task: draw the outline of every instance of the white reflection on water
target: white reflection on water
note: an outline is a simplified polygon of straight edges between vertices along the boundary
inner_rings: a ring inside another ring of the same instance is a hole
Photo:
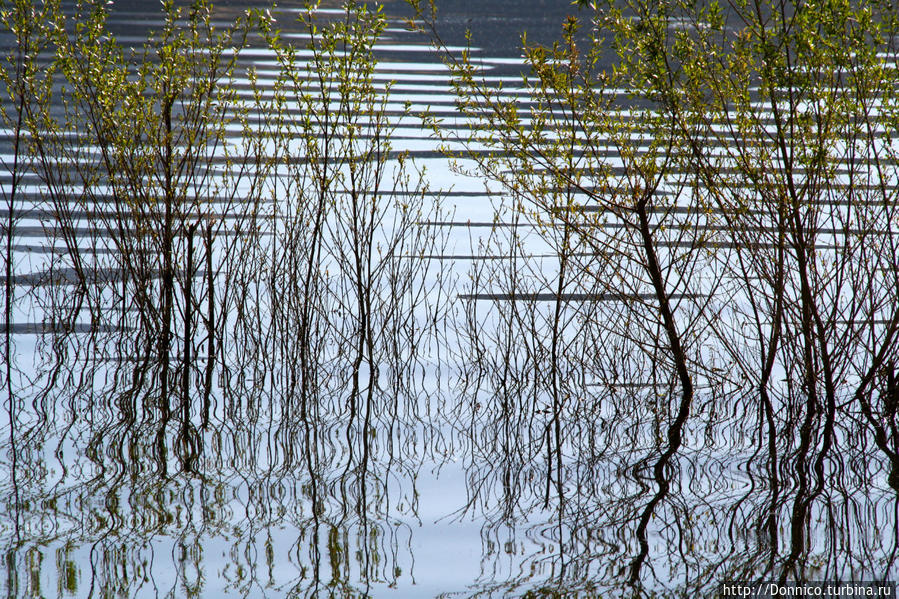
[[[386,372],[372,401],[376,435],[360,431],[343,394],[326,398],[317,416],[302,419],[268,390],[275,376],[290,377],[290,364],[272,364],[272,373],[231,372],[256,383],[254,393],[230,396],[216,380],[209,427],[195,431],[199,408],[189,405],[187,425],[175,416],[161,431],[145,391],[130,395],[131,373],[110,359],[108,368],[82,369],[99,351],[84,329],[115,337],[84,310],[75,310],[73,342],[65,350],[32,333],[52,330],[34,296],[53,259],[51,252],[14,252],[20,294],[13,321],[31,328],[14,330],[20,393],[6,403],[10,418],[1,437],[13,440],[4,455],[1,486],[7,496],[0,533],[7,555],[7,592],[16,597],[38,592],[89,596],[102,587],[125,596],[185,596],[192,588],[204,596],[360,595],[410,597],[526,589],[562,579],[578,589],[603,584],[620,593],[621,574],[636,551],[636,511],[651,497],[651,470],[673,418],[668,380],[644,380],[653,356],[634,356],[579,321],[604,322],[617,316],[603,301],[570,302],[570,325],[562,339],[572,349],[559,366],[571,397],[565,408],[562,480],[555,479],[542,436],[553,419],[539,366],[547,364],[546,340],[503,335],[502,318],[534,319],[536,330],[549,318],[546,286],[558,267],[553,244],[510,210],[510,200],[439,156],[438,143],[418,127],[416,112],[428,110],[444,118],[443,127],[464,130],[468,123],[456,114],[447,71],[420,41],[396,26],[376,49],[390,54],[373,76],[376,82],[396,81],[388,105],[395,151],[409,150],[436,193],[448,196],[450,218],[422,223],[446,232],[445,249],[428,257],[452,266],[439,282],[474,301],[456,303],[456,316],[470,316],[476,339],[462,339],[464,327],[445,331],[413,373],[420,394],[399,398]],[[718,579],[764,571],[767,560],[789,553],[790,510],[805,499],[793,472],[813,468],[786,439],[779,468],[770,473],[755,438],[800,427],[788,412],[779,428],[764,427],[759,408],[746,390],[722,389],[711,377],[699,386],[695,417],[684,426],[684,444],[667,472],[673,490],[650,526],[647,585],[658,590],[712,587]],[[844,462],[838,455],[825,464],[824,475],[836,481],[805,516],[820,531],[808,545],[809,572],[848,576],[894,573],[896,488],[889,485],[890,466],[853,423],[850,412],[835,432],[835,445],[860,449]],[[480,55],[478,59],[489,70],[488,83],[506,82],[509,97],[520,95],[519,58]],[[17,237],[37,246],[53,214],[20,209]],[[40,360],[58,350],[64,367],[53,393],[34,393],[28,382],[53,368]],[[263,86],[273,84],[272,52],[257,48],[242,54],[256,68]],[[450,287],[488,256],[499,265],[477,282]],[[101,236],[86,247],[88,261],[113,250]],[[507,289],[504,268],[520,269],[519,287]],[[89,231],[94,215],[77,214],[77,231]],[[600,297],[597,289],[578,289],[568,298]],[[716,306],[723,313],[739,303],[733,294]],[[122,359],[140,361],[141,353],[133,348]],[[118,27],[131,23],[125,16],[109,21]],[[520,238],[503,235],[503,230],[522,231]],[[509,268],[500,257],[519,260]]]

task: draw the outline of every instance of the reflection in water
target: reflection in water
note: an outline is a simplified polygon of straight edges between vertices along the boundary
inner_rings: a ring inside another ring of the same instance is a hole
[[[242,44],[242,23],[226,33],[211,30],[211,15],[191,11],[186,38],[177,38],[175,21],[183,16],[173,8],[135,74],[153,93],[136,109],[117,75],[135,72],[112,45],[94,58],[109,65],[109,78],[96,80],[90,64],[63,64],[60,73],[73,87],[65,121],[42,113],[50,135],[31,166],[42,179],[28,217],[51,223],[43,243],[56,249],[35,275],[5,277],[8,284],[31,285],[28,300],[42,335],[22,338],[34,351],[4,362],[18,377],[7,376],[9,427],[4,529],[8,596],[52,594],[45,586],[56,582],[59,594],[205,596],[228,590],[240,595],[367,596],[371,585],[393,585],[410,567],[411,524],[417,520],[416,476],[429,451],[419,438],[436,434],[420,412],[429,405],[421,379],[431,371],[425,357],[444,301],[434,289],[443,273],[415,256],[433,253],[439,239],[417,222],[439,218],[439,203],[422,203],[428,193],[405,157],[392,150],[387,97],[374,85],[372,45],[386,26],[381,16],[352,11],[321,30],[306,12],[300,24],[318,48],[304,64],[272,34],[270,54],[278,68],[268,80],[225,55],[224,48]],[[108,34],[102,13],[94,15],[58,52],[82,56]],[[242,101],[228,82],[242,71],[255,105]],[[74,130],[96,137],[98,148],[84,148]],[[92,86],[119,97],[98,104]],[[49,156],[65,156],[71,165],[60,173]],[[195,87],[169,96],[172,85],[186,81]],[[169,43],[184,55],[167,56]]]
[[[510,218],[480,250],[491,256],[506,247],[507,260],[472,263],[466,317],[458,327],[466,354],[478,356],[464,377],[475,458],[468,475],[479,499],[468,504],[473,511],[494,504],[495,530],[522,527],[544,543],[540,558],[521,551],[522,574],[508,583],[488,574],[485,593],[534,590],[535,579],[549,579],[544,592],[599,594],[631,584],[635,593],[712,591],[724,580],[880,579],[892,575],[896,548],[895,437],[889,398],[899,322],[895,233],[896,162],[893,121],[827,101],[834,85],[827,74],[809,84],[804,69],[776,84],[822,113],[799,134],[779,121],[780,98],[760,102],[751,77],[717,105],[700,59],[719,48],[697,33],[694,50],[693,79],[652,54],[669,42],[664,33],[676,19],[662,9],[634,2],[629,8],[658,20],[642,34],[661,38],[642,47],[641,29],[610,7],[594,16],[618,36],[621,69],[600,71],[578,53],[595,58],[602,48],[580,49],[570,20],[558,46],[524,49],[532,74],[518,90],[528,101],[515,103],[477,62],[442,49],[473,132],[443,132],[444,142],[462,145],[476,173],[503,189],[515,215],[531,215],[527,223]],[[771,25],[743,5],[742,24],[728,50],[765,78],[767,61],[740,45]],[[854,127],[826,130],[820,123],[862,120],[886,140],[879,146]],[[633,85],[661,108],[640,113],[620,91]],[[750,116],[737,133],[721,125],[736,110]],[[808,162],[791,159],[814,152],[827,158]],[[660,91],[650,83],[669,78],[677,83]],[[541,508],[547,523],[533,524]],[[791,41],[797,32],[780,23]],[[509,464],[500,478],[496,464]]]
[[[776,255],[783,243],[767,228],[778,214],[760,211],[744,239],[709,234],[717,253],[688,252],[686,230],[715,231],[697,211],[662,211],[652,216],[670,225],[657,239],[666,275],[677,281],[671,299],[695,385],[685,394],[639,257],[640,231],[607,222],[604,248],[565,221],[542,226],[529,220],[522,195],[459,189],[445,195],[475,216],[451,221],[411,159],[423,165],[435,148],[404,154],[398,144],[424,142],[410,108],[387,102],[377,55],[423,49],[421,38],[391,30],[378,15],[339,11],[306,13],[279,39],[259,20],[260,39],[207,37],[209,21],[195,14],[188,56],[209,70],[204,45],[252,43],[260,55],[217,58],[228,66],[214,82],[226,92],[212,100],[185,94],[165,119],[165,74],[145,75],[161,94],[144,107],[153,115],[138,132],[149,154],[122,141],[136,131],[115,132],[123,107],[67,104],[69,120],[43,113],[49,145],[20,166],[33,177],[16,198],[6,188],[9,248],[24,242],[53,251],[7,254],[6,286],[16,303],[6,342],[1,536],[7,596],[219,596],[272,597],[688,595],[713,592],[723,580],[891,578],[896,572],[899,477],[899,385],[894,362],[881,369],[863,397],[815,398],[803,384],[802,359],[769,365],[763,335],[740,329],[774,314],[772,297],[759,295],[754,322],[734,299],[742,246]],[[395,64],[396,70],[419,70],[415,83],[388,89],[393,99],[424,94],[431,105],[452,115],[447,75],[434,65]],[[452,554],[449,531],[467,531],[472,522],[480,532],[466,541],[476,554],[473,570],[439,589],[428,584],[465,556]],[[573,207],[579,195],[554,179],[541,186],[553,206]],[[118,154],[110,167],[72,131],[90,132]],[[856,334],[839,347],[844,373],[867,348]],[[188,118],[208,100],[227,128]],[[173,157],[197,164],[145,182]],[[804,340],[787,331],[783,356],[803,356]],[[105,35],[102,23],[69,51],[76,55]],[[69,168],[41,162],[41,151],[64,158]],[[316,52],[290,47],[291,39],[315,40]],[[688,189],[692,175],[677,174],[670,187]]]

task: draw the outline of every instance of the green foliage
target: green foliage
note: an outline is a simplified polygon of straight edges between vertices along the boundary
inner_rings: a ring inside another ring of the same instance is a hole
[[[694,389],[703,388],[703,406],[766,416],[759,423],[772,437],[806,431],[794,451],[814,464],[793,505],[794,522],[804,522],[828,481],[825,474],[841,441],[837,422],[861,421],[887,460],[897,459],[899,443],[888,402],[879,405],[899,342],[899,156],[897,152],[897,8],[894,2],[719,0],[610,1],[578,3],[589,28],[573,17],[563,25],[559,42],[545,48],[521,39],[528,69],[515,102],[485,76],[469,53],[441,53],[451,70],[461,113],[474,122],[472,135],[455,137],[435,127],[460,163],[476,164],[467,170],[499,184],[514,202],[503,215],[514,223],[526,218],[555,251],[559,269],[547,275],[546,262],[532,267],[520,251],[510,250],[507,269],[473,268],[472,281],[528,290],[522,270],[539,289],[554,292],[557,306],[544,327],[519,317],[522,308],[498,306],[497,339],[533,336],[603,338],[596,362],[578,362],[578,374],[615,388],[603,361],[636,375],[656,390],[667,431],[660,425],[654,452],[657,493],[634,526],[639,549],[629,569],[632,583],[638,581],[649,552],[647,532],[672,488],[664,476],[696,413]],[[554,396],[551,412],[577,420],[578,410],[555,398],[555,357],[543,365],[540,350],[526,349],[527,372],[548,372],[534,381],[534,396]],[[795,523],[783,569],[796,577],[808,533]],[[569,290],[623,298],[598,309],[585,305],[558,307]],[[500,363],[511,354],[499,342],[486,361]],[[434,20],[421,13],[439,48],[441,44]],[[777,458],[768,466],[777,477]]]
[[[53,230],[68,249],[57,270],[73,269],[77,276],[76,293],[60,300],[76,308],[86,302],[95,325],[108,318],[101,315],[112,305],[137,311],[136,343],[140,353],[155,345],[156,360],[166,365],[178,331],[189,337],[200,305],[212,307],[212,273],[199,285],[192,285],[200,261],[193,251],[194,238],[210,257],[226,222],[216,215],[227,211],[242,215],[253,209],[253,193],[239,202],[235,194],[241,182],[249,179],[246,167],[250,155],[233,155],[233,145],[226,142],[227,130],[245,114],[233,86],[237,58],[251,28],[246,18],[220,30],[213,23],[212,8],[206,1],[179,8],[172,2],[163,3],[163,24],[140,48],[127,48],[118,42],[107,26],[108,6],[88,1],[77,3],[74,14],[68,18],[57,12],[47,17],[53,34],[53,61],[50,71],[58,90],[42,101],[63,106],[61,116],[47,116],[31,129],[47,206],[58,222]],[[90,261],[83,252],[86,244],[111,250]],[[90,215],[90,225],[83,233],[75,233],[83,214]],[[162,368],[162,396],[168,395],[168,369]],[[186,357],[194,341],[184,337],[181,344]],[[212,314],[205,313],[208,335],[212,335]],[[108,277],[108,272],[119,272],[120,283]],[[227,285],[219,293],[227,298]]]

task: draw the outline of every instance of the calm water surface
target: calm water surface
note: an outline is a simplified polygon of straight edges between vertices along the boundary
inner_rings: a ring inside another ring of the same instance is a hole
[[[163,369],[137,301],[123,301],[116,289],[131,285],[94,214],[71,212],[85,259],[104,288],[96,300],[75,301],[77,275],[56,232],[58,213],[46,200],[46,184],[33,176],[20,196],[13,243],[13,348],[0,423],[0,545],[3,551],[2,589],[7,597],[290,597],[711,596],[724,580],[897,578],[899,470],[895,409],[877,414],[887,436],[878,439],[848,390],[833,409],[807,418],[793,371],[778,366],[776,392],[766,405],[752,388],[714,375],[735,367],[724,352],[693,339],[706,368],[687,414],[680,410],[676,379],[662,358],[634,342],[662,334],[649,325],[629,340],[614,333],[622,301],[589,280],[568,284],[560,304],[554,282],[560,263],[552,238],[509,210],[514,198],[451,166],[415,114],[427,109],[444,118],[445,130],[467,126],[455,113],[449,74],[422,37],[404,29],[402,3],[387,3],[388,27],[375,50],[381,61],[372,78],[381,85],[394,80],[386,114],[394,125],[392,150],[408,150],[431,188],[385,191],[390,224],[403,198],[421,198],[422,213],[412,220],[422,239],[395,247],[369,294],[368,328],[376,339],[356,355],[359,326],[345,225],[337,215],[325,219],[326,243],[314,301],[304,301],[298,266],[269,260],[280,243],[288,256],[306,256],[308,224],[288,225],[308,204],[288,204],[288,183],[270,184],[260,205],[268,217],[245,260],[226,262],[247,232],[224,228],[206,245],[202,220],[190,245],[180,235],[176,322],[191,322],[192,332],[177,328]],[[473,30],[474,56],[514,93],[523,64],[516,49],[521,29],[536,41],[552,41],[570,7],[568,2],[480,2],[442,3],[440,25],[449,45],[461,48],[465,27]],[[109,25],[124,45],[136,44],[161,23],[153,5],[117,1]],[[277,60],[257,39],[238,64],[256,67],[261,89],[273,90]],[[246,205],[216,196],[207,209],[221,223],[237,222]],[[276,13],[287,34],[300,35],[289,4]],[[690,322],[690,302],[707,289],[674,292]],[[715,255],[702,264],[711,281],[727,259]],[[245,7],[238,3],[223,4],[218,17],[225,23]],[[725,290],[716,302],[723,314],[740,300]],[[394,225],[377,225],[373,240],[390,239]],[[290,180],[294,172],[282,164],[271,179]],[[145,280],[154,299],[159,276],[150,272]],[[303,338],[296,323],[311,323],[313,332]],[[207,263],[217,278],[209,294]],[[9,164],[8,131],[2,149]],[[241,180],[243,197],[255,193]],[[238,148],[238,127],[228,137]]]

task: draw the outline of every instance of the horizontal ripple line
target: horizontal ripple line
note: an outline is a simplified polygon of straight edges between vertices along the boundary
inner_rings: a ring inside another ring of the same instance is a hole
[[[581,301],[586,302],[609,301],[643,301],[655,299],[655,295],[650,293],[640,294],[598,293],[570,293],[566,294],[544,293],[522,293],[518,294],[500,293],[478,293],[474,294],[460,294],[457,298],[465,300],[517,301]],[[670,294],[668,299],[696,299],[706,297],[701,294]]]

